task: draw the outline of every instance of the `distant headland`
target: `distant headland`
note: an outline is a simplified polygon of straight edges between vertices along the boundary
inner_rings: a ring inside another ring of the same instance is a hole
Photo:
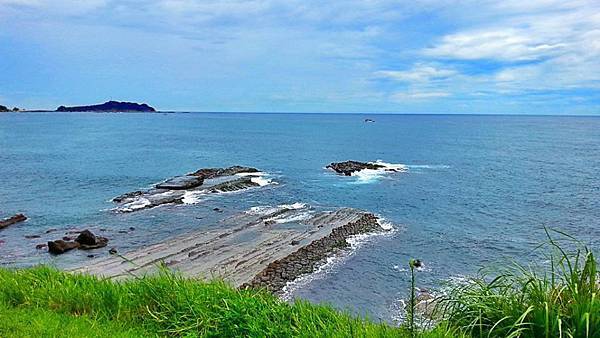
[[[144,103],[142,104],[131,102],[108,101],[102,104],[93,105],[85,106],[73,106],[71,107],[61,106],[56,109],[57,112],[157,112],[154,108]]]

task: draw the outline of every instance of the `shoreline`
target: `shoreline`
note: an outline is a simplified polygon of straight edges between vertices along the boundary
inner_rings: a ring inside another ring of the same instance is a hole
[[[388,231],[380,225],[378,217],[371,213],[349,208],[342,208],[331,211],[312,212],[309,218],[296,222],[298,217],[307,213],[306,207],[282,206],[270,209],[268,213],[258,214],[248,211],[223,220],[224,229],[207,231],[197,231],[174,237],[149,246],[97,260],[70,270],[74,272],[89,274],[117,280],[156,274],[162,265],[187,277],[207,279],[220,278],[241,289],[252,288],[265,288],[276,294],[280,294],[286,285],[300,277],[314,272],[329,258],[350,247],[347,239],[356,235]]]

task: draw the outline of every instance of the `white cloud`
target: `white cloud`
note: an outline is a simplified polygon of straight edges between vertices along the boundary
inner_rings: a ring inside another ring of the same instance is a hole
[[[451,96],[451,93],[447,92],[439,91],[412,91],[408,92],[398,92],[391,95],[391,99],[394,101],[413,100],[424,100],[441,98]]]
[[[404,71],[385,70],[375,72],[375,76],[384,78],[388,78],[399,81],[408,82],[427,82],[433,80],[438,80],[448,78],[458,73],[454,70],[440,68],[432,65],[422,64],[416,64],[412,69]]]
[[[452,58],[468,60],[485,59],[494,59],[506,61],[515,61],[534,60],[549,56],[560,52],[566,48],[566,44],[557,39],[546,40],[541,38],[537,39],[535,35],[525,30],[506,28],[508,29],[502,29],[483,31],[465,32],[445,36],[440,45],[425,50],[426,55],[437,57]]]

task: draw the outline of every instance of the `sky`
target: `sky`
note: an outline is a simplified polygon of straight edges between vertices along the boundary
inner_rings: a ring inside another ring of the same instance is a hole
[[[534,114],[600,114],[600,1],[530,0],[481,1],[303,0],[222,0],[121,0],[0,0],[0,104],[31,109],[99,103],[109,100],[145,102],[161,110],[242,112],[320,112]]]

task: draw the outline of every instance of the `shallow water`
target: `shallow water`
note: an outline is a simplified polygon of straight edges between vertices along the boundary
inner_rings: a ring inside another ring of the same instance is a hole
[[[405,115],[369,115],[376,123],[364,123],[364,114],[246,114],[192,113],[186,114],[0,113],[0,218],[23,211],[31,220],[0,231],[0,264],[8,266],[22,266],[43,262],[65,267],[88,259],[85,252],[73,252],[53,258],[34,246],[50,238],[61,238],[67,228],[103,230],[120,252],[194,229],[210,228],[215,220],[255,206],[302,202],[318,206],[348,206],[374,211],[396,226],[392,235],[371,237],[357,245],[355,251],[298,287],[290,296],[331,303],[374,318],[391,321],[398,315],[399,301],[408,291],[408,258],[421,258],[427,267],[417,275],[421,287],[439,287],[444,281],[476,272],[481,267],[510,257],[527,262],[539,258],[530,251],[544,239],[544,226],[566,230],[597,249],[600,239],[600,117]],[[194,196],[198,204],[167,206],[126,214],[113,213],[110,198],[203,167],[222,167],[236,164],[254,166],[268,173],[268,177],[277,183],[245,192],[212,196]],[[349,159],[406,164],[407,172],[343,177],[324,169],[329,162]],[[42,239],[24,239],[31,234],[42,234]],[[60,229],[50,234],[43,233],[50,228]]]

